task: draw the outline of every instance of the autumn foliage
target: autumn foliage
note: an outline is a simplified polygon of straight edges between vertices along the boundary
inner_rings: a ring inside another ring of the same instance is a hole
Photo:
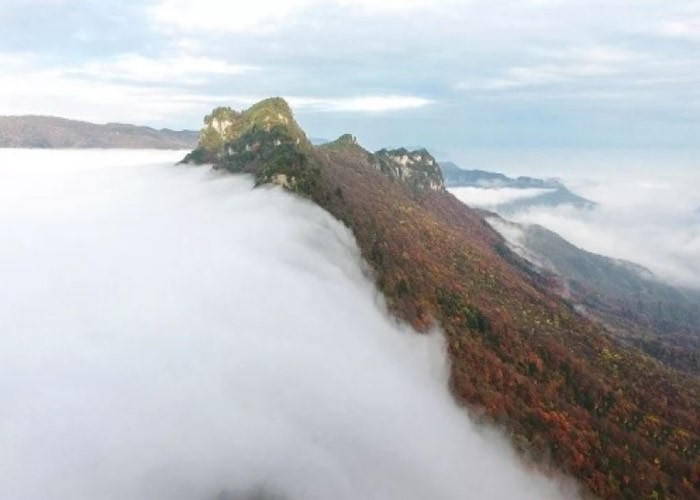
[[[478,214],[444,191],[416,191],[379,173],[360,146],[331,144],[318,150],[322,182],[313,199],[351,228],[392,311],[422,331],[437,323],[447,336],[452,367],[452,390],[460,401],[510,430],[514,444],[533,461],[548,462],[576,478],[595,495],[610,498],[700,498],[700,397],[697,380],[676,373],[639,351],[620,345],[599,326],[577,315],[572,308],[527,272],[529,268],[507,249],[504,241]]]
[[[340,140],[318,148],[311,148],[292,120],[295,152],[305,156],[294,168],[313,167],[314,177],[301,192],[351,228],[391,311],[421,332],[438,325],[446,334],[451,365],[451,387],[456,398],[476,413],[508,430],[515,446],[527,457],[544,469],[548,464],[578,479],[588,493],[607,498],[700,498],[700,385],[697,379],[672,370],[633,347],[624,347],[600,326],[580,316],[507,247],[503,239],[484,221],[480,213],[469,208],[444,190],[419,189],[383,172],[378,159],[351,140]],[[252,171],[260,178],[269,164],[275,166],[276,150],[268,148],[265,161],[251,153],[243,166],[236,164],[237,171]],[[252,148],[269,143],[262,135],[281,132],[264,121],[248,134],[257,134]],[[246,129],[230,139],[231,152],[235,150]],[[241,159],[223,158],[222,168]]]

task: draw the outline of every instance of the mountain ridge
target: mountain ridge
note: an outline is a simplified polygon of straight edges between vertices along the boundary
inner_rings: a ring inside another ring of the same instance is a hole
[[[310,194],[318,179],[318,169],[315,164],[313,152],[316,148],[295,121],[290,106],[281,98],[270,98],[256,104],[242,113],[223,107],[217,108],[205,118],[205,123],[196,149],[184,158],[183,162],[212,163],[218,168],[240,173],[254,173],[258,184],[269,182],[281,185],[303,194]],[[403,148],[390,150],[383,149],[375,153],[367,152],[367,158],[377,170],[418,190],[423,189],[445,190],[444,183],[437,161],[424,149],[409,151]],[[340,148],[361,148],[352,134],[344,134],[337,139],[319,146],[319,150],[335,151]]]
[[[495,214],[486,215],[486,220],[507,239],[511,248],[528,260],[546,276],[553,274],[559,278],[555,288],[568,301],[581,308],[584,313],[601,321],[625,342],[638,347],[648,354],[673,367],[694,375],[700,375],[700,291],[672,286],[663,282],[649,270],[632,262],[607,257],[580,249],[555,233],[539,225],[524,225],[507,221]]]
[[[85,121],[42,115],[22,115],[18,116],[0,116],[0,148],[84,148],[183,149],[191,149],[198,140],[199,132],[191,131],[178,131],[119,123],[96,124]]]
[[[377,154],[364,150],[349,134],[321,147],[312,147],[296,122],[278,123],[274,105],[267,108],[263,102],[255,114],[229,114],[232,123],[223,128],[208,120],[196,150],[185,159],[191,163],[213,163],[215,169],[253,174],[257,184],[277,184],[318,204],[351,229],[391,312],[421,332],[438,325],[444,330],[451,367],[450,388],[458,401],[484,417],[505,427],[519,452],[544,466],[548,459],[558,470],[577,478],[590,494],[611,498],[695,497],[700,486],[700,469],[696,460],[700,446],[700,389],[696,380],[669,368],[636,349],[623,346],[598,324],[583,317],[550,289],[550,284],[509,248],[504,238],[491,227],[480,212],[469,208],[444,189],[433,189],[431,184],[408,182],[393,165],[412,166],[403,152],[383,170]]]
[[[499,212],[508,213],[513,213],[532,206],[551,206],[570,205],[577,208],[588,209],[595,208],[597,204],[572,192],[558,179],[542,179],[524,176],[513,178],[500,173],[476,169],[468,170],[463,168],[452,162],[442,161],[440,166],[447,188],[471,187],[485,189],[499,189],[506,188],[527,190],[532,189],[541,189],[549,191],[533,197],[502,203],[496,207]]]

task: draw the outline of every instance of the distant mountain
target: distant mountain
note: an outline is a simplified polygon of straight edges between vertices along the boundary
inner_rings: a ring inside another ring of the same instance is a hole
[[[500,189],[504,188],[528,190],[533,189],[548,190],[538,195],[508,202],[498,206],[497,210],[502,213],[512,213],[531,206],[550,206],[571,205],[578,208],[595,208],[595,203],[575,194],[559,181],[555,179],[541,179],[529,177],[512,178],[500,173],[491,172],[480,170],[466,170],[451,162],[441,162],[440,165],[445,183],[447,188],[472,187],[486,189]]]
[[[695,375],[700,375],[700,291],[671,286],[661,281],[649,270],[632,262],[610,258],[585,251],[573,245],[555,233],[537,225],[523,225],[512,223],[494,215],[487,218],[488,222],[505,236],[514,250],[536,266],[545,278],[551,278],[552,273],[560,279],[549,281],[557,291],[583,312],[596,317],[610,327],[619,337],[669,365]]]
[[[253,175],[257,185],[275,184],[320,206],[351,229],[387,309],[403,322],[425,332],[438,325],[444,334],[450,369],[449,384],[456,399],[509,432],[515,446],[529,458],[552,466],[579,479],[586,492],[602,498],[693,498],[697,496],[700,393],[699,379],[671,368],[642,352],[587,316],[552,290],[555,274],[545,274],[514,252],[478,211],[466,206],[446,190],[434,158],[425,150],[392,149],[372,153],[361,147],[351,134],[321,146],[313,146],[283,99],[265,100],[242,112],[220,107],[207,116],[198,145],[185,159],[189,163],[213,164],[218,171]],[[328,324],[329,339],[333,336],[333,322]]]
[[[147,127],[113,123],[102,125],[86,122],[46,116],[0,116],[0,147],[5,148],[113,148],[154,149],[191,149],[197,142],[200,132],[192,131],[175,131],[167,129],[158,130]]]

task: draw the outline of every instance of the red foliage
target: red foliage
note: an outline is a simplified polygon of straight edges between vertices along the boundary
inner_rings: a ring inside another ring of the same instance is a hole
[[[353,230],[364,256],[375,270],[377,283],[393,312],[423,332],[437,320],[446,334],[452,366],[451,386],[456,397],[467,405],[480,408],[491,420],[507,425],[515,444],[530,457],[548,458],[562,470],[578,478],[594,494],[609,498],[700,498],[700,474],[697,462],[700,448],[700,393],[697,380],[679,375],[635,349],[622,346],[597,325],[577,315],[572,308],[529,273],[527,266],[508,250],[501,237],[485,223],[479,213],[467,207],[446,192],[416,191],[377,172],[368,153],[355,145],[319,148],[314,161],[321,166],[321,184],[311,197]]]

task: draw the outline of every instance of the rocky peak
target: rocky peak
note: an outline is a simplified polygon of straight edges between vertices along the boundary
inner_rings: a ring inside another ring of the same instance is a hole
[[[377,168],[389,176],[403,181],[415,188],[441,191],[445,189],[443,178],[437,161],[427,150],[421,149],[410,151],[404,148],[395,149],[393,150],[383,149],[374,154],[378,162]]]
[[[218,108],[205,118],[205,123],[197,148],[183,160],[189,163],[211,163],[216,168],[238,173],[249,173],[254,175],[258,184],[271,183],[278,184],[293,191],[308,194],[317,180],[319,174],[310,157],[312,147],[305,135],[294,119],[291,109],[282,98],[272,98],[259,102],[241,113],[228,108]]]
[[[185,158],[184,162],[199,163],[211,163],[217,168],[254,174],[259,184],[270,182],[281,185],[291,190],[308,194],[320,175],[320,171],[316,166],[316,152],[303,131],[295,121],[289,105],[282,98],[271,98],[260,102],[241,112],[225,107],[216,108],[206,117],[197,148]],[[361,155],[385,175],[403,182],[414,190],[426,190],[443,191],[445,187],[438,163],[425,149],[410,151],[404,148],[392,150],[383,149],[375,154],[369,153],[358,144],[356,137],[350,134],[345,134],[334,141],[322,146],[321,150],[341,150],[348,153]]]
[[[232,130],[234,125],[240,118],[240,114],[231,108],[229,107],[220,107],[213,110],[210,114],[205,117],[204,121],[205,125],[204,130],[210,129],[223,138],[227,136],[230,130]]]

